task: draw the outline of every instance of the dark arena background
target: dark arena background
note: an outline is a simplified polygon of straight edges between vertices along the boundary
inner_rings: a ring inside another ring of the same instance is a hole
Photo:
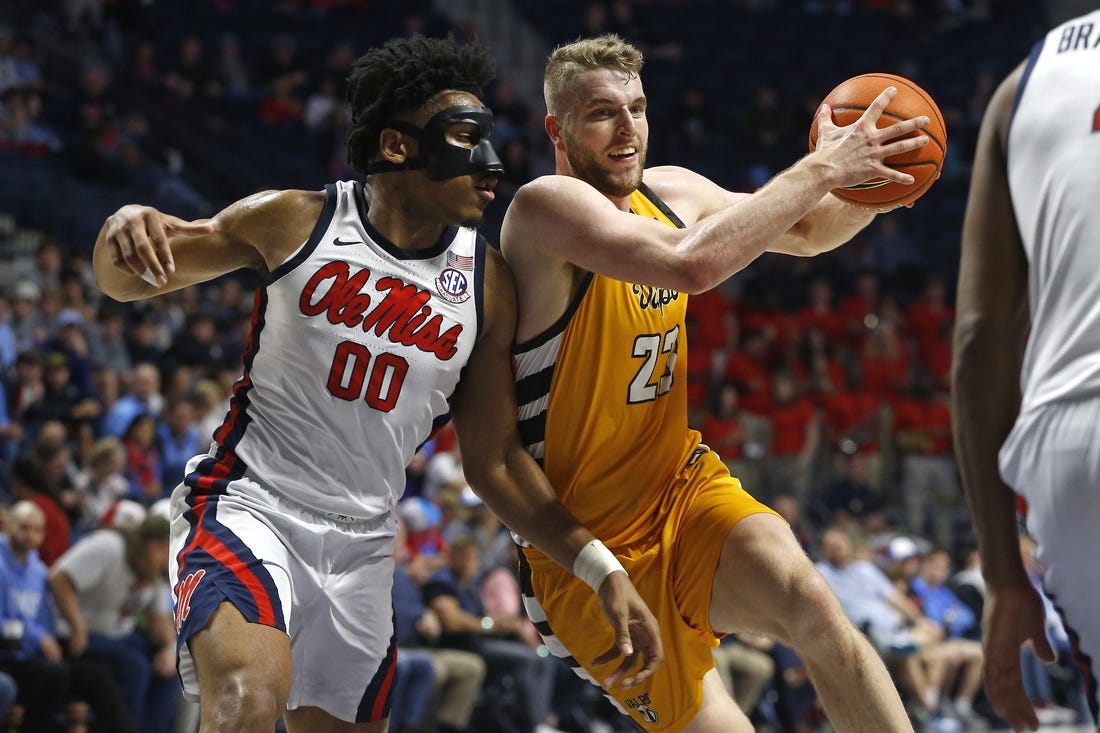
[[[121,526],[162,509],[189,456],[204,451],[223,415],[249,329],[254,276],[242,272],[141,303],[117,304],[98,291],[89,263],[103,220],[124,203],[143,203],[186,219],[208,218],[235,199],[264,189],[313,188],[356,175],[345,162],[345,79],[356,56],[388,39],[415,33],[483,41],[496,57],[498,77],[484,97],[497,119],[492,141],[506,167],[482,230],[493,243],[514,190],[553,169],[553,153],[543,129],[542,66],[555,44],[612,31],[642,49],[650,131],[648,165],[681,164],[732,190],[753,191],[806,153],[810,120],[823,95],[846,78],[868,72],[896,73],[917,82],[937,101],[946,120],[948,147],[941,177],[915,205],[880,217],[843,248],[811,259],[767,254],[715,290],[691,299],[689,383],[692,422],[750,490],[784,513],[816,561],[824,529],[842,522],[861,538],[861,549],[894,578],[913,579],[941,549],[950,561],[948,587],[980,619],[974,543],[952,455],[949,407],[952,316],[961,227],[977,130],[992,91],[1052,25],[1094,4],[1003,0],[401,0],[5,0],[0,7],[0,504],[6,509],[24,497],[52,507],[40,555],[47,564],[102,526]],[[399,687],[392,730],[408,733],[465,730],[475,733],[607,733],[634,730],[595,690],[555,665],[547,719],[521,724],[511,677],[491,670],[466,702],[471,711],[463,728],[437,718],[446,689]],[[480,538],[484,574],[511,564],[506,533],[464,484],[452,437],[444,432],[412,464],[400,512],[411,532],[403,551],[414,561],[445,562],[448,539],[471,530]],[[745,636],[718,647],[734,695],[761,732],[831,731],[796,655],[766,639]],[[1077,672],[1064,657],[1055,666],[1029,669],[1045,730],[1086,730]],[[971,710],[922,711],[898,678],[918,730],[950,732],[1005,727],[979,692]],[[136,696],[139,682],[115,669],[115,692],[77,693],[56,711],[57,730],[96,730],[97,695]],[[163,730],[197,731],[197,709],[170,693]],[[0,730],[20,730],[21,704],[0,696]],[[974,622],[959,637],[977,641],[981,632]],[[54,620],[53,632],[64,642],[68,629]],[[157,675],[148,663],[135,674]],[[11,655],[0,649],[0,672]],[[518,597],[504,599],[519,613]]]

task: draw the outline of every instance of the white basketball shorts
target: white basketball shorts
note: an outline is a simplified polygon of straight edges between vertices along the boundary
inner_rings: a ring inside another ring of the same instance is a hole
[[[393,633],[392,584],[395,523],[392,517],[360,519],[316,511],[258,484],[232,454],[216,456],[197,456],[189,462],[185,482],[177,487],[171,496],[171,544],[170,577],[176,609],[178,669],[186,698],[198,701],[197,677],[187,641],[205,626],[220,603],[231,602],[247,620],[284,631],[290,636],[293,670],[288,709],[315,705],[343,721],[366,722],[387,718],[397,653]]]
[[[1095,720],[1098,713],[1097,678],[1100,671],[1100,564],[1100,448],[1100,398],[1044,406],[1019,420],[1001,450],[1000,466],[1003,479],[1027,501],[1027,530],[1037,543],[1036,560],[1046,568],[1043,588],[1060,612],[1074,649],[1074,661],[1083,673],[1088,702]]]

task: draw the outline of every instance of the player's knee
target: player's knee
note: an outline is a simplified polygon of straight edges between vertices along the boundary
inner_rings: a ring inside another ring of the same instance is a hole
[[[202,690],[202,707],[204,721],[209,717],[214,726],[211,730],[270,731],[285,709],[290,690],[267,676],[249,673],[246,669],[220,676],[213,690]]]

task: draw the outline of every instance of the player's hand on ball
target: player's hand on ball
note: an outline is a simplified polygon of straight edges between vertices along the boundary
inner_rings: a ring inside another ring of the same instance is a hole
[[[895,87],[886,87],[856,121],[840,128],[833,122],[831,108],[823,103],[815,121],[818,135],[817,150],[828,155],[828,161],[835,169],[839,188],[858,185],[870,180],[879,179],[908,185],[914,182],[913,176],[887,165],[884,160],[922,147],[929,142],[925,135],[907,138],[902,137],[929,125],[929,117],[922,116],[879,128],[877,124],[883,111],[897,92]]]
[[[815,151],[820,133],[835,135],[843,129],[871,133],[870,124],[878,128],[870,138],[880,143],[880,149],[872,152],[887,168],[909,174],[903,181],[896,176],[874,176],[857,183],[836,187],[832,193],[845,202],[879,213],[901,206],[909,206],[924,194],[940,175],[947,149],[947,134],[942,112],[929,93],[907,78],[890,73],[872,72],[847,79],[827,94],[810,126],[809,149]],[[924,144],[897,145],[904,140],[928,139]],[[890,87],[896,90],[892,95],[885,93]]]
[[[622,661],[611,676],[601,682],[604,688],[609,690],[616,686],[627,688],[641,684],[650,678],[663,659],[664,655],[657,621],[625,572],[619,571],[610,574],[600,586],[598,594],[601,608],[615,633],[615,640],[610,648],[594,660],[595,665],[604,665],[622,656]],[[629,674],[636,667],[636,672]]]

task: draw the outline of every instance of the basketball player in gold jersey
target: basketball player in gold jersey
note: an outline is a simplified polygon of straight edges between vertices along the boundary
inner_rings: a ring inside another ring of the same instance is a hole
[[[660,622],[667,662],[640,688],[610,691],[619,708],[647,731],[751,732],[749,721],[723,689],[710,652],[718,635],[743,630],[764,633],[793,646],[802,656],[837,731],[911,732],[912,728],[880,657],[852,624],[781,518],[747,494],[687,423],[685,317],[687,295],[712,288],[767,250],[808,256],[839,246],[871,221],[873,213],[844,204],[828,191],[877,177],[910,184],[912,177],[883,165],[883,158],[922,146],[928,138],[896,139],[927,124],[923,117],[876,129],[876,121],[895,92],[886,89],[854,125],[838,129],[824,106],[817,116],[823,139],[818,148],[752,195],[733,193],[688,170],[673,167],[643,168],[648,134],[640,52],[612,35],[560,46],[552,55],[545,73],[546,129],[556,149],[556,174],[536,179],[519,190],[503,223],[502,250],[515,275],[519,299],[516,354],[520,434],[565,505],[620,559]],[[584,586],[534,548],[525,548],[525,604],[551,649],[584,676],[602,681],[609,668],[593,663],[601,644],[599,611]]]

